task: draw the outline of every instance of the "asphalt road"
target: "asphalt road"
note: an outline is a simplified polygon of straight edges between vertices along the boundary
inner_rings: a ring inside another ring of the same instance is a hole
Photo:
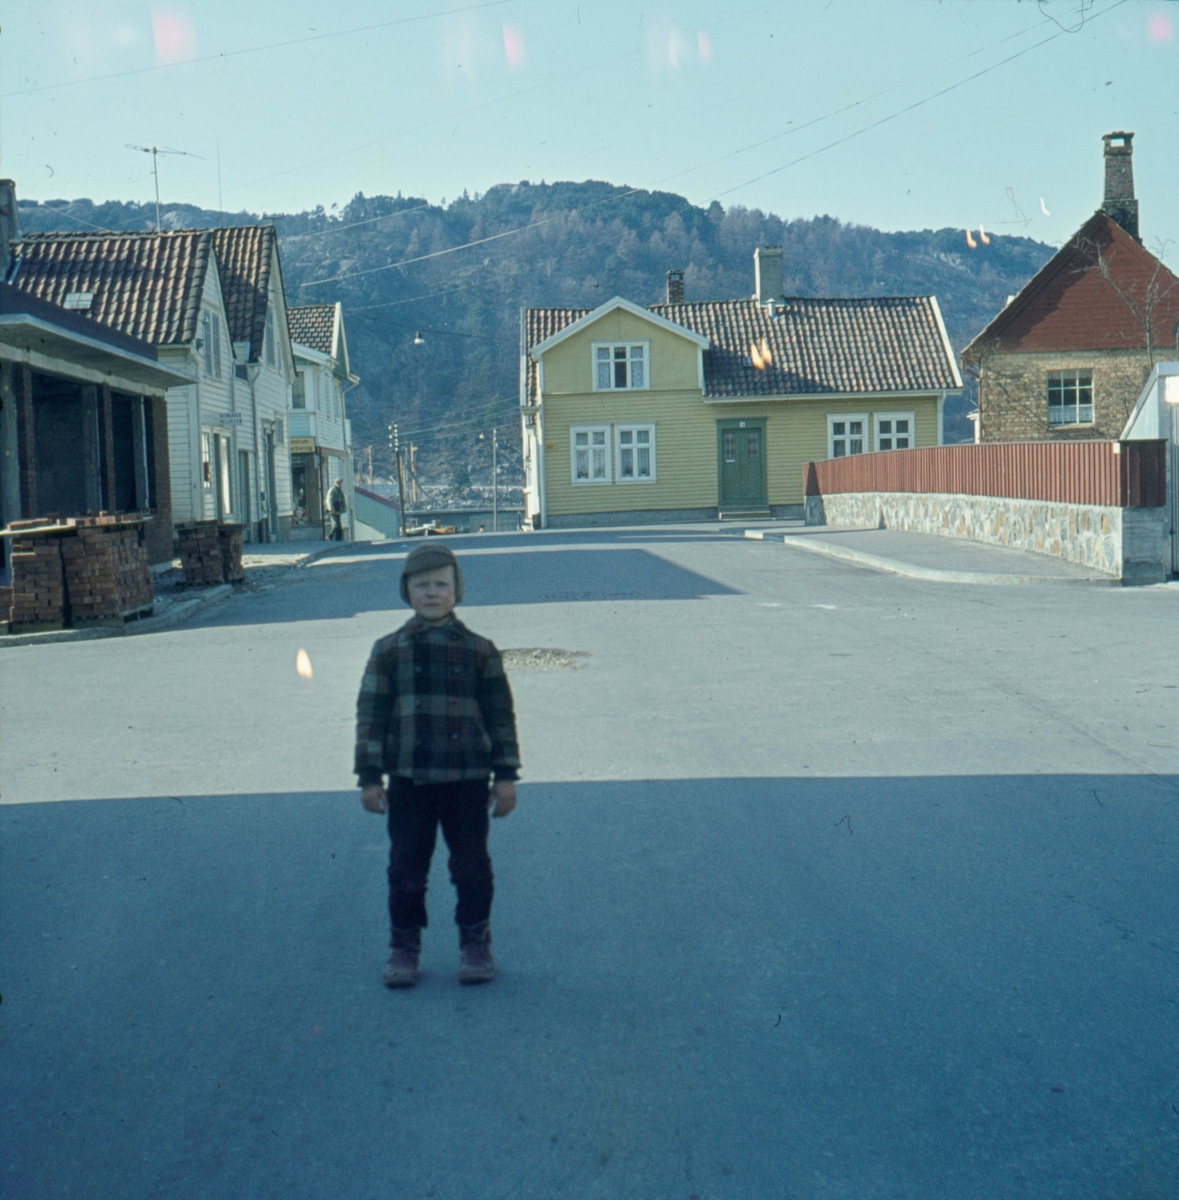
[[[383,823],[361,812],[349,773],[354,693],[371,641],[401,622],[398,546],[358,547],[165,634],[4,650],[0,660],[0,992],[0,1194],[4,1197],[575,1198],[1168,1198],[1179,1196],[1179,953],[1176,588],[963,587],[914,582],[709,529],[453,538],[468,574],[463,620],[505,648],[580,651],[577,669],[513,671],[525,768],[518,811],[494,826],[496,983],[462,990],[443,855],[436,864],[420,986],[397,994],[379,985],[386,948]],[[313,680],[296,676],[298,649],[311,656]]]

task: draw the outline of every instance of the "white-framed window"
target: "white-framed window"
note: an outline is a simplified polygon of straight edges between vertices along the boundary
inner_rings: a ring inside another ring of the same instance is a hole
[[[292,408],[301,410],[306,409],[306,371],[296,371],[292,386]]]
[[[213,484],[213,474],[212,461],[213,457],[212,436],[211,432],[201,431],[201,483],[204,490],[211,491]]]
[[[204,370],[207,376],[219,378],[221,374],[221,326],[219,314],[204,312],[202,316],[202,351]]]
[[[656,479],[655,442],[655,426],[651,424],[620,425],[615,425],[615,473],[617,482],[650,482]]]
[[[879,451],[910,448],[914,447],[915,414],[911,412],[875,413],[875,449]]]
[[[1091,370],[1065,370],[1047,373],[1048,424],[1052,427],[1070,425],[1089,424],[1093,423],[1093,379]]]
[[[610,426],[571,426],[572,483],[577,484],[609,483],[611,479],[610,460]]]
[[[628,342],[624,343],[594,343],[592,348],[594,361],[594,390],[646,390],[649,386],[649,342]]]
[[[835,458],[861,454],[867,450],[867,435],[868,419],[867,414],[828,414],[828,458]]]
[[[272,307],[267,307],[264,338],[264,354],[266,365],[275,368],[277,364],[275,325]]]

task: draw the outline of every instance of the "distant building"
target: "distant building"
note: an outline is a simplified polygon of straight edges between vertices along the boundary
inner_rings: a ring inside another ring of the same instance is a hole
[[[345,394],[360,381],[350,368],[341,304],[300,305],[287,311],[296,371],[289,415],[292,509],[291,538],[322,538],[328,530],[324,505],[328,490],[335,479],[342,478],[348,511],[343,525],[350,531],[355,503],[350,421],[346,417]]]
[[[1102,206],[962,352],[962,363],[977,374],[979,391],[978,437],[982,441],[1017,441],[1068,438],[1118,438],[1155,363],[1174,356],[1179,325],[1179,279],[1141,244],[1132,170],[1132,132],[1118,132],[1104,135],[1105,190]]]
[[[594,310],[530,308],[522,312],[520,393],[527,516],[534,528],[762,515],[803,516],[803,465],[815,459],[942,443],[944,398],[962,385],[935,296],[846,299],[784,297],[781,248],[764,246],[755,252],[755,295],[745,300],[686,302],[683,271],[667,273],[667,303],[644,308],[618,296]]]

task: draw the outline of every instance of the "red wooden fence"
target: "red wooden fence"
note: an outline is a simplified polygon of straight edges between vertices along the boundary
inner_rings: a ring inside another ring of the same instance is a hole
[[[1156,507],[1166,504],[1166,441],[1076,441],[970,444],[877,452],[808,463],[804,468],[804,491],[807,496],[859,492],[890,492],[976,495],[1122,507]]]

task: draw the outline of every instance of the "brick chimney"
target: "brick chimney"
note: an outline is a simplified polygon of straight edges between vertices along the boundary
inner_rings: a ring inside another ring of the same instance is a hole
[[[681,304],[685,303],[684,271],[680,269],[673,269],[666,272],[666,301],[667,305],[676,304]]]
[[[14,181],[9,179],[0,179],[0,282],[6,278],[12,255],[10,243],[20,239],[19,219]]]
[[[1119,131],[1104,135],[1104,195],[1102,210],[1136,240],[1141,241],[1139,235],[1138,202],[1134,194],[1132,163],[1132,145],[1133,133]]]
[[[754,257],[755,279],[755,293],[754,298],[764,305],[783,297],[783,252],[781,246],[764,246],[755,248]]]

